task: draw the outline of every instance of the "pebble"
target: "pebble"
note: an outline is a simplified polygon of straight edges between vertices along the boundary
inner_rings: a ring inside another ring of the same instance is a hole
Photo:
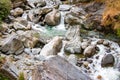
[[[100,76],[99,74],[97,77],[98,80],[101,80],[102,78],[101,74]]]

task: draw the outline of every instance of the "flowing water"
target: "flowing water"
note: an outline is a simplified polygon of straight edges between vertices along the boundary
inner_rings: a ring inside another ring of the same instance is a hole
[[[64,17],[66,12],[61,12],[61,20],[59,25],[55,26],[49,26],[45,25],[47,26],[42,26],[38,24],[33,25],[32,27],[34,30],[38,30],[39,31],[45,35],[52,37],[55,36],[64,36],[66,32],[64,21]]]
[[[97,76],[100,76],[98,75],[102,76],[102,79],[99,79],[102,80],[120,80],[120,72],[117,70],[113,68],[115,67],[102,68],[101,66],[101,62],[102,58],[105,54],[109,54],[106,52],[107,47],[106,47],[102,45],[98,45],[98,47],[100,51],[99,50],[98,54],[94,55],[93,62],[93,64],[90,64],[90,67],[92,70],[91,76],[95,79],[94,80],[100,80],[98,79],[97,78]],[[113,54],[116,59],[115,58],[115,62],[117,62],[117,57],[120,53],[120,48],[118,44],[114,42],[110,41],[109,41],[111,44],[111,48],[112,48],[114,49],[110,51],[112,52],[108,53],[111,54],[109,53]],[[99,59],[96,59],[96,56],[99,56]],[[94,63],[94,67],[93,65]]]
[[[99,54],[94,55],[93,59],[93,63],[91,64],[89,64],[89,65],[91,69],[91,71],[90,76],[95,80],[120,80],[120,72],[112,67],[104,68],[101,67],[101,62],[102,58],[106,53],[107,55],[106,50],[108,48],[102,45],[98,45],[97,47],[101,50],[97,53]],[[32,29],[40,31],[40,35],[41,33],[41,32],[45,35],[54,37],[55,36],[59,36],[57,35],[62,36],[64,36],[66,32],[64,21],[64,17],[66,12],[61,12],[61,18],[62,16],[61,21],[61,23],[57,26],[51,27],[53,26],[41,26],[38,24],[34,24],[32,27]],[[111,52],[115,57],[117,61],[117,55],[119,55],[120,53],[120,48],[118,44],[114,42],[110,41],[108,41],[112,44],[110,45],[115,49],[111,50],[110,54]],[[60,53],[59,54],[60,56],[65,57],[66,57],[64,50],[64,46],[66,43],[66,41],[63,41],[63,46]],[[94,42],[91,44],[95,44],[96,43],[98,39],[94,39]],[[98,79],[97,77],[98,75],[102,76],[102,79]],[[99,59],[96,59],[96,56],[99,56]]]

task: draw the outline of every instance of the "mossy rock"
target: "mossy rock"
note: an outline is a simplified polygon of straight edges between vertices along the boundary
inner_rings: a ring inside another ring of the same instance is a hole
[[[10,12],[11,6],[11,1],[9,0],[0,0],[0,21],[7,17]]]

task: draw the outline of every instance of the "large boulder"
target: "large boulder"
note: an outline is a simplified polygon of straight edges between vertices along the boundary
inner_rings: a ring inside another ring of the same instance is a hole
[[[51,57],[47,60],[43,62],[43,64],[36,66],[35,70],[33,72],[33,80],[59,80],[57,79],[62,80],[91,80],[89,76],[86,74],[85,74],[81,71],[71,64],[66,60],[63,58],[59,56],[54,56],[52,57]]]
[[[66,39],[71,40],[67,43],[66,44],[64,48],[64,51],[70,53],[81,53],[82,49],[81,48],[81,40],[82,40],[80,36],[80,26],[78,25],[73,25],[75,26],[70,26],[66,34]]]
[[[11,10],[10,14],[11,12],[11,15],[16,17],[20,16],[24,13],[23,9],[18,7],[19,8],[16,8],[12,10]]]
[[[81,53],[82,52],[81,45],[81,38],[79,37],[77,37],[73,39],[67,43],[66,44],[64,48],[64,50],[65,52],[74,54],[75,53]]]
[[[74,15],[70,13],[69,13],[65,15],[65,24],[74,25],[76,25],[82,23],[82,21],[79,17]]]
[[[5,39],[3,41],[2,39],[2,44],[0,48],[1,51],[6,54],[16,54],[17,55],[23,52],[24,48],[24,46],[21,40],[19,40],[19,37],[15,34],[13,34],[11,35]]]
[[[51,26],[55,26],[59,24],[60,22],[61,15],[59,11],[54,9],[52,12],[48,13],[45,17],[45,21],[47,25]]]
[[[60,50],[62,47],[62,39],[59,37],[54,37],[56,38],[52,38],[54,39],[52,40],[47,44],[43,47],[40,53],[40,55],[47,56],[45,57],[52,55],[57,55],[57,54]]]
[[[80,25],[73,25],[75,26],[70,26],[65,35],[66,39],[71,40],[77,38],[75,37],[80,37]]]
[[[106,55],[102,58],[101,65],[102,67],[106,67],[113,66],[115,62],[114,56],[112,54],[108,54]]]

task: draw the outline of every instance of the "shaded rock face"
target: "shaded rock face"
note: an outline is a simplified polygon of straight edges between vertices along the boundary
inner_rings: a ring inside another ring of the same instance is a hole
[[[47,44],[43,47],[40,53],[40,55],[47,56],[53,55],[57,55],[57,54],[60,50],[62,47],[62,39],[59,37],[54,37],[56,38],[52,38],[54,39],[52,40]]]
[[[102,58],[101,65],[102,67],[106,67],[113,66],[115,61],[114,56],[112,54],[108,54],[106,55]]]
[[[14,8],[19,7],[25,3],[26,2],[28,1],[26,0],[11,0],[13,4],[12,3],[13,7]]]
[[[52,26],[58,25],[60,22],[61,15],[59,11],[57,10],[53,10],[53,11],[47,14],[45,18],[45,21],[47,25]]]
[[[99,2],[94,2],[90,3],[88,5],[84,6],[83,5],[84,10],[87,14],[86,19],[84,22],[84,25],[86,29],[91,30],[96,29],[100,31],[102,30],[101,22],[102,18],[102,16],[104,9],[104,4]]]
[[[87,30],[92,30],[96,29],[97,30],[102,31],[103,28],[102,28],[101,24],[102,16],[104,9],[104,4],[99,2],[92,2],[84,5],[82,4],[81,3],[77,5],[76,3],[76,5],[72,7],[70,11],[72,11],[70,13],[66,14],[65,19],[65,23],[68,24],[73,25],[78,24],[82,24],[83,26],[81,27]]]
[[[17,67],[11,63],[7,63],[7,62],[3,64],[1,68],[0,66],[0,75],[1,73],[4,77],[5,76],[11,80],[19,80],[17,79],[19,74],[18,71]]]
[[[80,24],[82,22],[80,18],[71,14],[72,13],[68,13],[67,15],[66,13],[65,20],[65,24],[74,25]]]
[[[6,54],[16,54],[17,55],[23,52],[24,48],[24,46],[22,42],[22,41],[19,40],[17,35],[13,34],[14,35],[11,35],[7,38],[4,40],[3,39],[2,47],[1,45],[0,50]]]
[[[60,57],[61,56],[53,56],[55,57],[50,57],[48,60],[44,61],[42,65],[38,65],[34,71],[33,74],[33,80],[59,80],[57,79],[62,80],[91,80],[89,76],[85,74],[81,71],[76,68],[76,67],[71,64],[66,60],[65,59]]]

